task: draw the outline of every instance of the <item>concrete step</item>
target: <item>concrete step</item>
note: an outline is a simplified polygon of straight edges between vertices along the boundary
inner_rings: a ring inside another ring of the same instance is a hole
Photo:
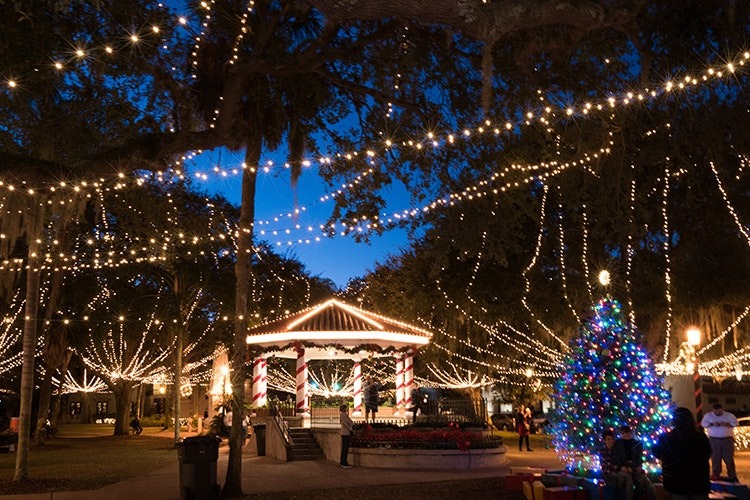
[[[321,449],[315,450],[306,451],[301,450],[293,449],[291,453],[291,461],[321,460],[326,459]]]
[[[295,442],[316,442],[315,438],[311,436],[305,435],[296,436],[294,435],[290,435],[291,439]]]
[[[317,443],[307,443],[299,444],[295,442],[293,448],[295,450],[318,450],[320,449]]]
[[[303,460],[323,460],[325,457],[318,445],[311,430],[306,428],[294,428],[288,430],[294,446],[290,452],[290,460],[302,461]]]

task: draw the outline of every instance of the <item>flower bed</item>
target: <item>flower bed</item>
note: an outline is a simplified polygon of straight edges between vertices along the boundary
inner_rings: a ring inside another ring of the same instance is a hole
[[[354,434],[353,441],[358,440],[361,447],[349,447],[349,463],[353,465],[379,468],[449,470],[474,469],[507,466],[506,447],[499,436],[482,436],[480,432],[470,432],[469,449],[459,449],[455,436],[451,441],[443,440],[446,432],[452,435],[448,429],[419,431],[415,429],[405,429],[407,436],[401,434],[397,440],[387,440],[399,434],[395,429],[371,429],[368,434],[362,425]],[[327,459],[338,462],[340,458],[341,440],[340,429],[314,429],[315,436]],[[416,442],[405,438],[413,432],[421,432]]]
[[[502,437],[485,435],[480,432],[472,432],[461,430],[456,427],[434,430],[418,430],[413,428],[391,429],[376,431],[366,425],[362,432],[356,432],[352,439],[351,446],[355,448],[381,448],[404,449],[445,450],[460,450],[497,448],[503,444]]]

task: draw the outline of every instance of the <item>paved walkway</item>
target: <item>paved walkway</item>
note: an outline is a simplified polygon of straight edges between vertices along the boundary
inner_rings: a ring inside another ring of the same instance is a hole
[[[268,457],[259,457],[248,451],[242,458],[242,487],[245,494],[300,492],[309,490],[426,482],[432,482],[503,476],[509,473],[511,465],[516,466],[532,465],[536,466],[559,467],[560,463],[550,449],[531,452],[520,452],[508,450],[508,456],[510,464],[502,467],[471,470],[419,470],[385,469],[358,467],[343,469],[333,462],[323,460],[315,461],[282,462]],[[136,478],[112,484],[98,490],[21,495],[0,496],[0,499],[37,500],[152,500],[170,500],[179,499],[179,465],[176,459],[174,464],[142,474]],[[217,466],[217,478],[219,483],[224,484],[229,449],[225,446],[221,446]]]

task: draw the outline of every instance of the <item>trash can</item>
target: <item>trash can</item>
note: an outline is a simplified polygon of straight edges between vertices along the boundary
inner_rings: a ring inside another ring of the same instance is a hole
[[[180,500],[218,499],[221,489],[217,481],[217,470],[218,450],[221,439],[216,436],[198,436],[185,438],[178,445],[178,456],[180,464]]]
[[[257,424],[252,426],[253,428],[256,440],[257,450],[257,456],[266,456],[266,424]]]

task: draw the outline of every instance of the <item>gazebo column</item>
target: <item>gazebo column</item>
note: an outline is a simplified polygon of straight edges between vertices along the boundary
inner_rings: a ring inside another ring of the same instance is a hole
[[[358,417],[362,416],[363,391],[362,382],[361,364],[360,360],[356,359],[354,360],[353,377],[354,375],[353,387],[353,393],[354,409],[352,416]]]
[[[308,369],[307,360],[305,354],[305,350],[302,346],[296,349],[297,353],[296,372],[296,414],[304,414],[308,413],[309,406],[308,379]]]
[[[265,358],[261,356],[254,359],[253,374],[253,384],[252,407],[255,409],[265,406],[267,402],[267,362]]]
[[[410,348],[404,356],[404,395],[405,415],[408,417],[413,415],[412,408],[414,407],[412,399],[412,393],[414,381],[413,359],[413,352]]]
[[[396,374],[395,378],[396,390],[396,414],[403,416],[405,415],[404,410],[404,359],[402,354],[398,353],[396,357]]]

